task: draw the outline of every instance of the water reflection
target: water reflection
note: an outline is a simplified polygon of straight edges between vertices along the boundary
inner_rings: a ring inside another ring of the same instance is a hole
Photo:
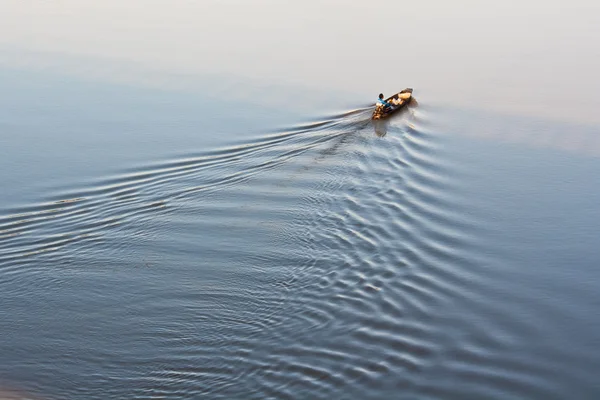
[[[138,72],[149,69],[190,77],[216,73],[249,78],[271,85],[275,83],[294,84],[327,92],[351,92],[356,100],[370,98],[374,92],[392,92],[405,85],[413,86],[437,101],[449,102],[458,107],[469,106],[556,118],[556,93],[569,93],[571,101],[560,106],[568,112],[558,117],[574,120],[600,121],[595,109],[599,102],[600,88],[596,73],[600,68],[600,53],[587,50],[595,48],[600,36],[596,21],[600,6],[593,0],[573,0],[567,9],[559,1],[511,0],[491,5],[473,0],[406,2],[379,0],[376,8],[369,2],[354,2],[351,7],[340,7],[339,3],[310,0],[296,3],[259,0],[244,2],[207,0],[202,2],[177,1],[177,7],[166,1],[132,0],[125,6],[118,0],[108,0],[92,5],[70,0],[51,5],[9,0],[1,9],[7,23],[0,24],[0,52],[9,51],[14,53],[0,56],[0,64],[22,64],[29,53],[39,55],[27,67],[35,68],[52,60],[89,58],[92,62],[76,66],[80,73],[106,73],[119,76],[123,74],[122,61],[133,62]],[[400,26],[406,32],[416,32],[392,47],[381,36],[394,35],[392,28]],[[116,61],[114,66],[97,68],[94,61]],[[377,62],[363,53],[364,48],[377,55]]]
[[[522,114],[533,113],[533,105],[555,115],[557,92],[573,95],[560,118],[598,120],[598,53],[586,51],[599,39],[591,1],[573,0],[568,11],[554,2],[523,0],[490,4],[474,0],[406,2],[353,2],[341,8],[336,2],[203,1],[101,2],[60,1],[60,5],[9,0],[3,11],[8,23],[0,25],[0,64],[19,69],[60,69],[65,75],[41,74],[38,80],[0,68],[0,82],[8,95],[0,99],[2,135],[0,226],[0,398],[27,397],[3,382],[51,399],[162,398],[298,398],[395,398],[401,390],[407,398],[598,398],[597,312],[599,191],[595,185],[600,153],[597,129],[460,110],[465,100],[489,110],[505,103]],[[356,106],[380,91],[390,92],[413,85],[424,104],[417,112],[416,103],[386,120],[371,121],[372,106]],[[293,84],[328,95],[315,102],[301,91],[277,91],[273,85],[280,81]],[[380,37],[397,28],[421,33],[391,45]],[[295,114],[305,102],[318,111]],[[123,89],[105,84],[110,79],[127,83]],[[171,91],[138,90],[141,86],[167,88]],[[359,109],[339,114],[348,104]],[[84,82],[73,83],[75,69]],[[377,63],[363,49],[378,54]],[[457,107],[431,107],[432,102]]]
[[[377,136],[382,137],[386,136],[388,127],[389,125],[389,120],[387,119],[381,119],[379,120],[372,120],[372,124],[375,132]]]
[[[34,397],[31,393],[27,393],[23,391],[19,390],[4,388],[0,388],[0,400],[42,400],[38,397]]]
[[[505,119],[453,112],[441,123],[441,109],[408,107],[387,120],[371,122],[372,105],[220,147],[192,148],[176,157],[147,157],[147,162],[80,185],[63,175],[65,190],[40,192],[36,203],[3,210],[0,214],[0,316],[1,378],[13,383],[32,382],[51,398],[230,398],[241,398],[251,392],[262,398],[295,398],[299,392],[311,398],[393,398],[400,386],[416,399],[429,392],[435,398],[510,398],[566,398],[574,386],[583,388],[575,398],[593,398],[595,356],[593,336],[586,335],[591,305],[598,304],[595,270],[598,191],[590,189],[599,163],[505,147],[447,132],[505,132],[506,125],[534,132],[548,131],[548,125],[507,124]],[[590,269],[578,275],[569,263],[552,265],[554,259],[580,260],[587,253]],[[171,140],[189,144],[189,138],[175,129],[163,129]],[[582,339],[571,342],[559,319]],[[539,330],[558,333],[539,344]],[[232,117],[231,126],[243,130],[248,126]],[[554,287],[567,294],[555,300]],[[561,366],[560,381],[552,372]],[[435,379],[440,376],[457,376],[453,380]]]

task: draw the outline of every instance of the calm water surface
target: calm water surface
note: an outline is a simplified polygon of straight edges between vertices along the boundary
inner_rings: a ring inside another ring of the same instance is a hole
[[[591,2],[506,2],[492,7],[465,0],[452,5],[431,0],[415,6],[384,1],[343,7],[339,3],[205,2],[98,3],[89,6],[67,0],[61,6],[8,1],[8,23],[0,27],[0,188],[0,398],[15,399],[481,399],[594,399],[600,397],[599,238],[600,121],[597,116],[599,53],[588,45],[600,39],[591,26],[599,7]],[[375,125],[369,119],[375,94],[396,91],[411,85],[419,102],[388,122]],[[379,32],[396,32],[394,23],[410,29],[406,41],[377,41]],[[378,74],[385,65],[396,65],[398,74]]]

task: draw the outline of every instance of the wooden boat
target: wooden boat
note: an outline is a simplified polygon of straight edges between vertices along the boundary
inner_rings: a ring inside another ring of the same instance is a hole
[[[391,107],[385,107],[381,105],[376,105],[374,112],[373,110],[372,119],[377,120],[386,118],[395,113],[409,104],[412,99],[413,88],[407,88],[384,100],[388,103],[392,105]]]

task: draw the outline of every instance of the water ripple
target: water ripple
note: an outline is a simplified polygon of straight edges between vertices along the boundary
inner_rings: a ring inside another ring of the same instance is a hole
[[[7,343],[31,343],[40,393],[47,384],[51,398],[353,398],[561,398],[565,388],[553,384],[558,359],[576,358],[592,371],[596,363],[586,351],[553,349],[532,339],[544,335],[539,326],[551,325],[548,315],[569,315],[565,306],[536,305],[517,318],[513,311],[529,301],[531,289],[508,293],[512,256],[494,244],[499,234],[488,208],[466,183],[485,178],[459,157],[448,131],[440,131],[436,108],[414,108],[383,126],[371,126],[368,109],[359,109],[222,147],[137,166],[79,187],[59,187],[36,202],[0,212],[0,284],[5,293]],[[7,359],[20,359],[22,350],[7,345],[0,348]],[[594,379],[592,372],[567,375],[572,382]],[[46,312],[28,317],[33,301]],[[35,288],[36,300],[28,295]],[[0,369],[8,377],[14,372]]]

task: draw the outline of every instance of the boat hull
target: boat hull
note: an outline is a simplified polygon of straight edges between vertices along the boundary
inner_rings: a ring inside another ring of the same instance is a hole
[[[400,110],[404,108],[411,102],[413,89],[411,88],[407,88],[386,99],[386,103],[387,102],[393,105],[390,107],[385,107],[377,106],[373,112],[372,117],[373,120],[377,120],[386,118],[394,114]]]

